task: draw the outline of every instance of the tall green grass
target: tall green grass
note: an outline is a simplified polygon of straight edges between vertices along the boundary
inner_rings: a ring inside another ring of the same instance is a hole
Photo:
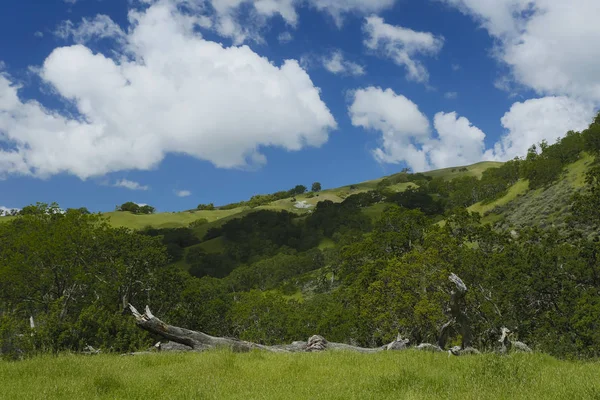
[[[600,364],[557,361],[549,356],[520,354],[503,357],[492,355],[469,357],[449,357],[445,354],[435,354],[412,351],[374,354],[332,353],[274,354],[260,352],[236,354],[227,351],[213,351],[200,354],[158,354],[132,357],[111,355],[43,357],[16,363],[0,362],[0,398],[7,399],[272,399],[569,399],[600,399]]]

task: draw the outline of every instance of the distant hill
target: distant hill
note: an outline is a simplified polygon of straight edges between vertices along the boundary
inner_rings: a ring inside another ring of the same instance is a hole
[[[110,223],[116,227],[126,227],[132,229],[142,229],[149,226],[156,228],[170,228],[187,227],[192,222],[203,219],[209,221],[205,229],[200,229],[199,233],[205,232],[209,226],[217,226],[230,219],[246,215],[250,212],[259,210],[286,211],[305,215],[321,201],[329,200],[338,204],[351,195],[375,190],[380,182],[387,178],[392,178],[400,174],[394,174],[377,179],[325,190],[314,194],[309,193],[276,201],[266,205],[253,208],[247,207],[239,207],[228,210],[217,209],[212,211],[201,210],[193,210],[178,212],[160,213],[149,215],[137,215],[127,212],[109,212],[103,214],[110,218]],[[463,176],[472,176],[480,178],[485,170],[501,166],[502,162],[481,162],[468,166],[460,166],[427,172],[422,175],[434,177],[439,177],[449,180]],[[399,192],[403,191],[410,186],[416,186],[412,183],[401,183],[390,186],[390,188]],[[305,204],[308,208],[297,208],[298,203]],[[293,197],[297,201],[292,201]]]

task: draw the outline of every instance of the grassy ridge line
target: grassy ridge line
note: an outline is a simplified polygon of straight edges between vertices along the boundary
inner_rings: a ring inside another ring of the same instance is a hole
[[[233,217],[238,218],[252,211],[262,210],[285,211],[303,214],[308,210],[295,208],[296,203],[289,198],[270,203],[270,204],[252,209],[248,207],[241,207],[230,210],[200,211],[190,211],[174,213],[159,213],[151,215],[137,215],[121,212],[111,212],[103,214],[110,218],[110,223],[116,227],[125,227],[133,229],[142,229],[148,226],[156,228],[169,228],[186,227],[193,221],[204,218],[208,220],[210,224],[199,230],[200,238],[211,227],[220,225],[224,221],[229,220]],[[367,181],[353,185],[349,185],[338,188],[327,189],[310,198],[305,194],[294,197],[298,201],[303,202],[314,207],[318,202],[329,200],[335,203],[340,203],[347,197],[351,195],[374,190],[379,182],[386,177],[378,179]],[[503,163],[493,162],[482,162],[467,167],[468,171],[459,171],[460,167],[431,171],[424,174],[434,177],[442,177],[446,179],[451,179],[461,176],[475,176],[479,178],[486,169],[500,166]],[[412,183],[402,183],[390,187],[397,191],[404,191],[410,186],[416,186]]]
[[[600,364],[558,361],[548,356],[519,354],[506,357],[487,355],[474,357],[450,358],[445,354],[435,354],[412,351],[372,354],[334,353],[275,354],[259,352],[236,354],[226,351],[211,351],[199,354],[159,354],[131,357],[120,357],[115,355],[43,357],[16,363],[0,362],[1,397],[8,399],[146,399],[162,398],[175,399],[458,399],[590,399],[600,397]]]
[[[482,177],[484,171],[491,168],[495,168],[499,167],[504,163],[500,162],[484,161],[469,166],[457,167],[453,167],[431,171],[423,174],[430,176],[434,178],[439,177],[449,180],[459,177],[464,176],[474,176],[478,178]],[[460,171],[461,168],[467,168],[469,171]]]

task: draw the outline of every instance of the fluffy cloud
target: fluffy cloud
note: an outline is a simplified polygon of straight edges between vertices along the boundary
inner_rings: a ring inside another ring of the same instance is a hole
[[[353,125],[371,130],[379,131],[382,135],[382,146],[374,150],[373,154],[378,161],[386,163],[396,163],[405,162],[412,168],[419,171],[428,169],[426,154],[420,147],[427,142],[430,134],[430,124],[426,116],[419,110],[418,106],[404,96],[395,94],[391,89],[384,90],[380,88],[370,87],[365,89],[361,89],[354,92],[353,101],[349,108],[349,113]]]
[[[411,100],[388,89],[384,91],[379,88],[370,87],[356,91],[349,112],[353,125],[380,132],[382,146],[374,150],[373,154],[378,161],[384,163],[405,163],[416,171],[422,171],[459,165],[471,164],[479,161],[483,158],[485,134],[478,128],[472,125],[469,120],[454,113],[436,113],[434,120],[434,127],[437,132],[437,137],[433,136],[429,120]]]
[[[562,137],[570,130],[580,131],[586,128],[593,119],[594,115],[594,108],[590,104],[582,103],[566,97],[544,97],[546,98],[533,99],[513,104],[511,108],[501,119],[502,126],[506,129],[506,134],[495,144],[494,148],[487,151],[484,158],[504,161],[519,156],[524,156],[531,145],[545,140],[553,144],[557,138]]]
[[[204,27],[213,29],[221,36],[231,38],[236,44],[240,44],[247,40],[262,41],[260,34],[261,30],[266,26],[269,19],[279,15],[290,27],[294,28],[298,21],[298,13],[297,9],[303,6],[307,6],[326,13],[332,16],[337,25],[341,28],[345,14],[351,13],[365,15],[376,13],[392,7],[397,0],[371,0],[367,1],[361,0],[169,0],[183,6],[203,13],[205,17]],[[162,1],[166,0],[143,0],[147,2]]]
[[[334,74],[339,74],[357,76],[364,75],[365,71],[364,67],[356,63],[349,61],[345,59],[343,54],[340,50],[336,50],[329,56],[323,58],[323,66],[330,72]]]
[[[349,13],[356,13],[366,15],[374,13],[378,13],[386,9],[390,8],[395,4],[396,0],[326,0],[309,0],[310,4],[317,9],[329,13],[335,20],[339,27],[340,25],[341,27],[343,15]]]
[[[375,16],[367,17],[363,28],[366,36],[364,43],[369,49],[379,52],[384,56],[391,59],[397,64],[405,68],[407,72],[407,79],[418,82],[427,82],[429,78],[428,72],[424,65],[416,57],[420,55],[436,55],[441,49],[444,43],[444,39],[427,32],[418,32],[404,27],[391,25],[384,22],[382,18]]]
[[[329,131],[336,128],[336,122],[307,74],[294,59],[277,66],[246,47],[227,47],[202,39],[195,31],[194,17],[180,11],[167,1],[154,4],[145,10],[130,13],[131,27],[111,59],[82,45],[57,48],[47,58],[40,69],[40,76],[58,95],[72,103],[79,115],[72,117],[45,109],[39,102],[20,100],[17,86],[5,75],[0,77],[0,141],[6,144],[0,152],[0,175],[19,174],[47,177],[59,173],[71,173],[83,179],[117,171],[135,169],[148,170],[159,164],[167,153],[185,154],[208,161],[223,169],[265,164],[266,160],[259,149],[270,145],[295,152],[307,146],[320,146],[327,141]]]
[[[247,40],[261,41],[260,29],[265,26],[268,19],[278,15],[290,26],[296,26],[298,17],[295,6],[295,0],[197,0],[193,1],[183,0],[168,0],[192,8],[197,12],[201,12],[204,16],[204,20],[201,26],[208,28],[213,28],[220,36],[231,38],[235,44],[240,44]],[[251,15],[241,21],[242,8]]]
[[[141,191],[145,191],[149,190],[149,186],[143,185],[137,182],[128,180],[127,179],[123,179],[118,181],[112,186],[124,188],[131,190]]]
[[[510,68],[512,79],[518,84],[531,88],[541,95],[555,95],[572,97],[600,103],[600,78],[597,67],[600,56],[600,47],[592,44],[600,42],[600,25],[597,20],[600,13],[600,3],[596,0],[496,0],[492,1],[470,0],[442,0],[476,19],[494,37],[498,40],[497,57]]]
[[[176,191],[175,193],[177,197],[188,197],[192,195],[191,191],[185,190],[178,190],[180,191]]]
[[[293,39],[293,37],[291,33],[287,31],[286,32],[282,32],[282,33],[278,35],[278,41],[282,44],[288,43],[292,41]]]
[[[481,161],[484,151],[484,142],[486,135],[478,128],[472,125],[470,121],[464,117],[460,117],[454,112],[450,113],[438,112],[434,118],[434,126],[438,135],[437,139],[430,140],[425,147],[430,161],[430,166],[437,169],[461,165],[468,165]]]
[[[83,18],[82,23],[78,24],[75,24],[71,21],[66,21],[61,24],[54,33],[57,36],[63,39],[67,39],[71,38],[77,43],[84,43],[95,38],[112,38],[118,40],[124,40],[126,36],[125,32],[109,17],[105,15],[98,15],[92,19]]]
[[[546,97],[513,104],[510,110],[502,117],[501,122],[506,132],[492,148],[485,150],[485,133],[466,118],[458,116],[455,112],[446,113],[440,112],[435,115],[432,130],[428,119],[411,100],[388,89],[370,87],[355,91],[349,109],[352,125],[381,133],[381,147],[373,151],[374,157],[381,163],[405,163],[416,171],[421,171],[475,163],[484,160],[504,161],[517,157],[525,156],[530,146],[543,140],[554,143],[558,137],[562,137],[570,130],[580,131],[586,128],[594,118],[594,109],[589,103],[582,103],[566,97]]]

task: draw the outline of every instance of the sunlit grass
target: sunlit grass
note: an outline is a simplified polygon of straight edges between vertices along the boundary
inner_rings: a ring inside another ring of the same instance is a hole
[[[492,202],[486,203],[479,202],[467,208],[472,212],[477,212],[483,216],[487,212],[492,210],[498,206],[504,205],[514,200],[520,195],[522,195],[528,191],[529,187],[529,182],[526,180],[519,180],[517,183],[510,187],[506,194],[502,197]]]
[[[197,211],[193,212],[160,213],[149,215],[136,215],[129,212],[114,212],[104,213],[104,216],[109,217],[110,224],[115,227],[126,227],[132,229],[142,229],[148,226],[156,228],[171,228],[186,227],[191,223],[200,219],[205,219],[209,222],[214,222],[240,212],[242,210],[232,210]]]
[[[216,351],[199,354],[157,354],[144,356],[124,357],[110,355],[45,357],[14,363],[0,363],[1,398],[10,399],[182,399],[591,399],[600,397],[600,364],[563,362],[542,355],[514,355],[506,357],[491,355],[458,358],[445,355],[415,352],[388,352],[377,354],[331,353],[274,354],[259,352],[236,354],[226,351]]]
[[[495,168],[499,167],[504,163],[500,162],[493,162],[489,161],[487,162],[482,162],[465,167],[454,167],[442,169],[431,171],[426,173],[426,175],[436,178],[437,177],[441,177],[448,180],[463,176],[474,176],[480,179],[484,171],[490,168]],[[461,171],[462,168],[467,168],[467,171]]]

